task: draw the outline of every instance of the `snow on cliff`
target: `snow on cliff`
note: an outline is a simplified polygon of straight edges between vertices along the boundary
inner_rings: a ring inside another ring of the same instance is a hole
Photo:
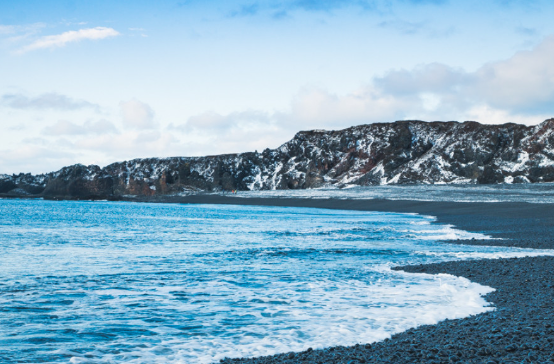
[[[187,191],[290,189],[354,185],[465,183],[521,183],[554,181],[554,118],[535,126],[528,126],[513,124],[485,125],[474,122],[438,122],[404,121],[363,125],[337,131],[300,131],[294,138],[276,149],[258,152],[204,157],[186,157],[138,159],[115,163],[105,167],[77,165],[66,167],[57,172],[34,176],[27,174],[0,177],[0,194],[22,189],[32,194],[81,197],[95,195],[100,196],[178,194]]]

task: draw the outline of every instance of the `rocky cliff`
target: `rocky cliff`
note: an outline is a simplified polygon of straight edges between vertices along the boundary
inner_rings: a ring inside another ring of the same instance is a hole
[[[528,126],[515,124],[485,125],[475,122],[441,122],[401,121],[357,126],[337,131],[316,130],[299,132],[293,139],[276,149],[259,152],[202,157],[184,157],[139,159],[111,164],[103,168],[96,166],[73,165],[51,173],[39,175],[22,174],[9,176],[0,174],[0,195],[26,195],[86,198],[93,196],[110,197],[133,195],[145,196],[182,194],[191,191],[203,191],[313,188],[327,186],[433,183],[529,183],[554,181],[554,118],[535,126]]]

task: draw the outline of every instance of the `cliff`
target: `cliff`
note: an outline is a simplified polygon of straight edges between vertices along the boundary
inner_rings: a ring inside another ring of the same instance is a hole
[[[139,159],[111,164],[105,167],[77,165],[65,167],[58,171],[40,175],[22,174],[9,176],[0,174],[0,194],[6,195],[84,198],[95,196],[99,197],[172,195],[195,191],[248,190],[313,188],[327,186],[433,183],[530,183],[554,181],[554,118],[535,126],[528,126],[515,124],[485,125],[475,122],[440,122],[402,121],[362,125],[338,131],[305,131],[297,133],[294,138],[276,149],[258,152],[201,157],[184,157]]]

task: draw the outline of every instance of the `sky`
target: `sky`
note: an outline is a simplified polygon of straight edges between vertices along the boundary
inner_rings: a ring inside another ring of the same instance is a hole
[[[133,158],[214,155],[276,148],[292,138],[298,131],[316,129],[341,129],[360,124],[410,119],[431,121],[474,120],[488,125],[511,122],[534,125],[554,116],[554,2],[547,0],[223,0],[158,0],[4,0],[0,2],[0,174],[50,172],[75,163],[104,165]]]

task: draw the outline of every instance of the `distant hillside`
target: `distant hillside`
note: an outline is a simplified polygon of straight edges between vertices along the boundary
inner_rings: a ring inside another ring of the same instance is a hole
[[[515,124],[485,125],[475,122],[438,122],[406,121],[361,125],[338,131],[305,131],[297,133],[293,139],[276,149],[267,149],[260,153],[255,152],[203,157],[184,157],[139,159],[111,164],[103,168],[96,166],[73,165],[51,173],[38,175],[22,174],[9,176],[0,174],[0,195],[28,195],[75,198],[100,197],[170,195],[193,191],[296,189],[330,186],[432,183],[530,183],[554,181],[554,118],[535,126],[528,126]]]

